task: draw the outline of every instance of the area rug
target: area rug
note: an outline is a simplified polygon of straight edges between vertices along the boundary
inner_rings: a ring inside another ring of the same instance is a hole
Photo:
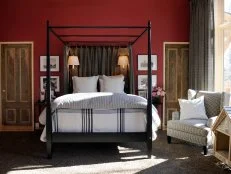
[[[128,174],[132,173],[163,174],[210,174],[229,173],[230,171],[220,166],[218,160],[212,155],[213,153],[212,149],[210,149],[208,155],[204,156],[203,154],[202,147],[200,147],[174,139],[172,140],[172,144],[168,144],[166,138],[166,131],[159,131],[157,140],[153,141],[153,155],[151,159],[147,159],[146,147],[146,143],[95,143],[63,144],[54,144],[54,150],[52,159],[46,159],[46,144],[39,141],[40,131],[34,132],[0,132],[0,173],[3,174],[81,174],[119,174],[123,173]]]

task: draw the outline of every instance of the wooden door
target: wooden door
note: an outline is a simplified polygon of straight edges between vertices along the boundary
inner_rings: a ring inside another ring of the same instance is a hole
[[[33,121],[34,123],[33,116],[33,89],[32,82],[33,76],[32,61],[33,63],[32,56],[32,44],[1,44],[1,117],[0,130],[33,130]]]
[[[188,82],[188,69],[189,45],[185,43],[183,44],[170,43],[166,43],[164,46],[165,52],[165,69],[164,67],[165,73],[165,91],[166,89],[164,116],[164,127],[166,127],[167,123],[168,120],[172,119],[172,112],[178,110],[179,112],[179,108],[178,99],[181,98],[187,98]]]

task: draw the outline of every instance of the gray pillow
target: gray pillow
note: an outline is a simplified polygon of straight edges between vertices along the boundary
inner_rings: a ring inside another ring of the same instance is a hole
[[[199,91],[196,96],[196,98],[201,97],[199,96],[204,96],[204,102],[206,113],[206,114],[208,117],[209,118],[213,116],[215,116],[219,115],[220,111],[221,101],[222,97],[222,93],[218,92],[204,91]]]

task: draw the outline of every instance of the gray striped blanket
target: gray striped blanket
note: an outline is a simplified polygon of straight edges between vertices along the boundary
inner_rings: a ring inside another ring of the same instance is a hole
[[[136,95],[121,93],[120,93],[98,92],[96,93],[76,93],[64,95],[57,98],[52,102],[52,106],[51,106],[53,111],[57,109],[67,109],[65,108],[72,109],[107,109],[128,108],[146,108],[147,106],[147,100],[144,98]]]

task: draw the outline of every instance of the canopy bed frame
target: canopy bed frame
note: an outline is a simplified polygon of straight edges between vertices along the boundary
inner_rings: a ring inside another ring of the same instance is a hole
[[[147,118],[146,132],[113,133],[109,132],[99,133],[74,133],[66,132],[68,133],[60,132],[52,132],[51,104],[50,89],[51,85],[49,83],[51,79],[50,66],[47,66],[47,70],[46,75],[47,79],[46,88],[46,102],[47,106],[46,113],[46,145],[48,158],[52,157],[52,143],[71,142],[129,142],[146,142],[147,146],[147,154],[150,159],[152,152],[152,101],[151,92],[152,88],[151,67],[151,23],[149,20],[146,26],[53,26],[49,24],[49,21],[47,21],[46,32],[47,32],[46,41],[46,45],[47,65],[51,64],[50,63],[50,38],[51,32],[55,36],[65,45],[69,45],[73,43],[84,44],[101,44],[108,45],[112,44],[117,45],[131,46],[137,42],[140,37],[147,33],[147,41],[148,49],[147,47],[148,63],[148,95],[147,114]],[[108,30],[112,31],[112,29],[118,31],[124,29],[131,31],[137,29],[143,30],[137,34],[116,34],[98,34],[65,34],[60,34],[59,30],[66,31],[72,29],[87,30],[91,29],[98,30]],[[127,40],[119,41],[100,40],[99,38],[127,38]],[[92,40],[78,40],[77,38],[86,38],[86,37]],[[74,40],[66,39],[71,37],[76,39]]]

